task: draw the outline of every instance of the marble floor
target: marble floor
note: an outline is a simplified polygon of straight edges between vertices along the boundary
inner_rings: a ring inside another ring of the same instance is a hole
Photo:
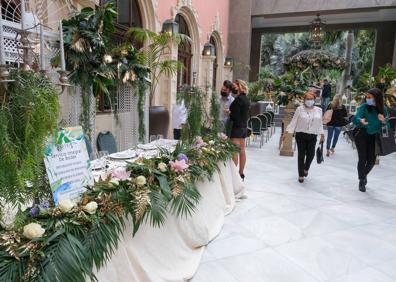
[[[356,171],[357,153],[341,136],[336,149],[336,153],[319,165],[314,161],[309,176],[303,184],[297,183],[297,157],[280,157],[277,149],[278,135],[274,135],[261,149],[255,144],[248,148],[248,162],[246,172],[247,199],[241,200],[227,218],[222,231],[217,238],[208,245],[199,268],[192,282],[233,282],[237,281],[248,282],[262,281],[271,282],[316,282],[320,281],[339,282],[387,282],[396,281],[396,154],[381,158],[379,166],[375,167],[368,179],[367,193],[358,192]]]

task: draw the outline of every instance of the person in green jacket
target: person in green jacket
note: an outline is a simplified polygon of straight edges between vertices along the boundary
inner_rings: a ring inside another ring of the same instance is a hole
[[[366,96],[365,103],[359,107],[356,114],[353,119],[353,122],[356,126],[355,133],[355,142],[358,153],[358,163],[357,167],[359,178],[359,190],[362,192],[366,192],[367,176],[374,166],[376,159],[376,135],[380,133],[383,125],[386,124],[386,120],[387,112],[384,106],[384,98],[380,89],[376,88],[373,88],[367,91]]]

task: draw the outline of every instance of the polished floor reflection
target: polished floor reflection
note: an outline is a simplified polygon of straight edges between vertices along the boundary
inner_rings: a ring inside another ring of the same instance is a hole
[[[276,148],[279,136],[275,135],[262,149],[254,146],[248,147],[248,164],[246,172],[246,182],[248,198],[239,202],[232,214],[228,216],[221,234],[208,245],[199,269],[192,281],[197,282],[221,281],[230,282],[234,281],[299,282],[323,281],[336,282],[385,282],[396,281],[396,154],[381,158],[380,165],[375,167],[368,179],[367,193],[358,192],[356,167],[357,153],[341,138],[334,154],[321,165],[313,164],[309,176],[303,184],[297,183],[297,158],[280,157]]]

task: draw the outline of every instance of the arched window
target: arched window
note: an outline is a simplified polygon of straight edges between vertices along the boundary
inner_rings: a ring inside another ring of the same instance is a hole
[[[180,87],[183,85],[191,85],[191,67],[192,57],[193,55],[191,49],[191,44],[187,43],[180,46],[179,45],[178,52],[178,61],[182,63],[185,67],[180,71],[178,72],[177,81],[177,86]],[[175,20],[179,25],[179,33],[189,36],[190,36],[190,34],[188,26],[186,21],[182,15],[178,14],[175,19]]]
[[[216,57],[213,62],[213,72],[212,89],[215,90],[216,90],[217,80],[217,71],[218,67],[217,56],[217,48],[216,41],[213,35],[210,38],[210,42],[214,47],[214,56]]]
[[[116,0],[115,2],[117,13],[117,19],[115,25],[116,29],[115,36],[115,41],[121,40],[125,32],[131,27],[143,27],[142,22],[141,12],[139,7],[138,0]],[[112,0],[102,0],[102,6]],[[142,46],[137,46],[140,47]]]

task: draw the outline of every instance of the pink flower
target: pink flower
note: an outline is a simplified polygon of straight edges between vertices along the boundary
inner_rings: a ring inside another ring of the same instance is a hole
[[[220,133],[219,134],[219,138],[222,140],[226,140],[228,138],[227,135],[222,132]]]
[[[196,139],[196,143],[198,147],[201,147],[207,145],[206,141],[205,143],[201,136],[198,136]]]
[[[189,166],[183,158],[182,160],[170,161],[169,163],[173,171],[180,172],[181,172],[188,168]]]
[[[131,172],[126,170],[126,168],[124,167],[119,167],[112,169],[110,172],[111,177],[121,181],[124,180],[128,180],[130,177]]]

